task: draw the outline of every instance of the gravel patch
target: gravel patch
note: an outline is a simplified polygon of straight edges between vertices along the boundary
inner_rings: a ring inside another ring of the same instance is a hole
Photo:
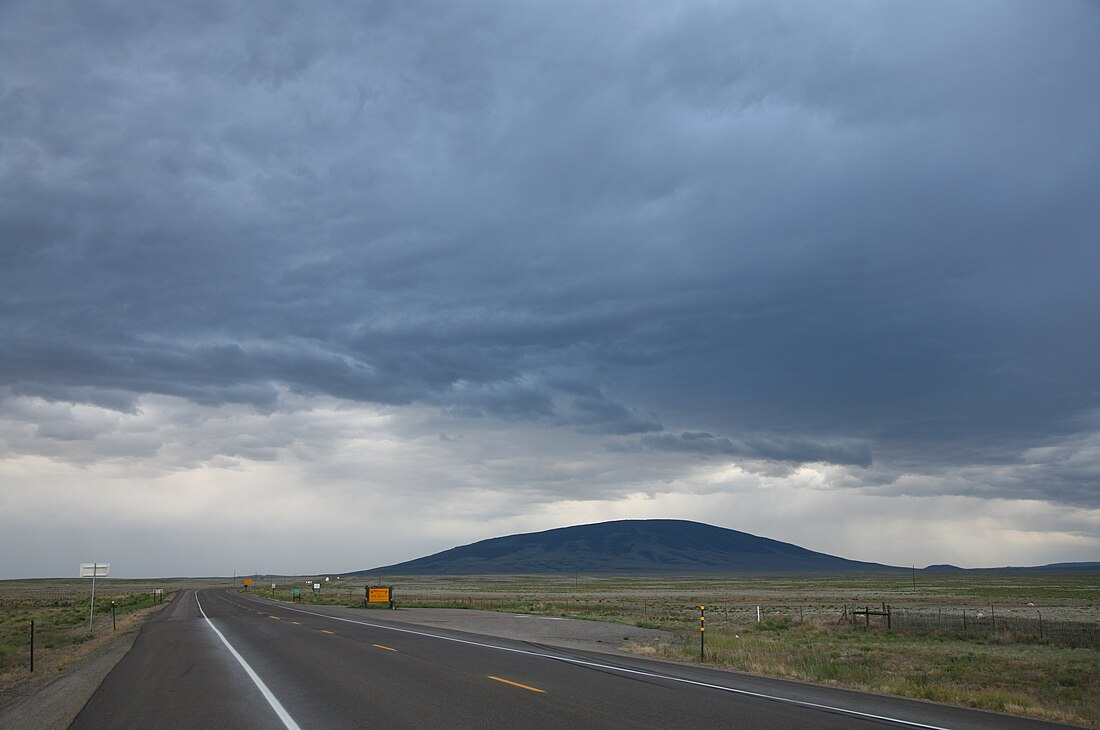
[[[409,608],[390,611],[370,611],[357,614],[362,617],[429,627],[442,628],[563,648],[626,655],[625,646],[654,646],[662,642],[669,643],[673,638],[669,632],[653,629],[645,629],[630,625],[599,621],[466,609]]]

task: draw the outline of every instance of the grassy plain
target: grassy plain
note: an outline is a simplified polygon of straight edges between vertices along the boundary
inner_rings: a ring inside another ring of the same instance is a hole
[[[660,646],[637,647],[638,653],[679,661],[699,662],[699,605],[706,606],[706,663],[732,670],[884,693],[1092,727],[1100,725],[1100,572],[1020,573],[954,573],[887,576],[690,578],[563,575],[551,576],[380,576],[383,585],[394,585],[398,605],[490,609],[613,621],[667,631],[672,638]],[[361,606],[367,580],[332,580],[317,594],[304,589],[302,601]],[[877,610],[889,604],[895,622],[920,615],[927,623],[886,629],[884,617],[852,617],[853,608]],[[280,598],[289,584],[271,593]]]

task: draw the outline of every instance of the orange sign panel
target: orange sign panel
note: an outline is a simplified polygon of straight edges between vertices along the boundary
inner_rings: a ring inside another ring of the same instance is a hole
[[[386,587],[369,587],[368,601],[372,603],[388,603],[390,600],[390,588]]]
[[[243,584],[247,586],[248,586],[252,585],[253,581],[253,579],[249,578],[244,578],[243,580]]]

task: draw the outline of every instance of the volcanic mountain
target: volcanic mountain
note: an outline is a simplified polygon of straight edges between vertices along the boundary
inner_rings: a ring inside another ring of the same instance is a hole
[[[624,520],[582,525],[487,539],[410,561],[353,573],[361,576],[383,573],[393,575],[461,575],[566,573],[679,573],[683,574],[892,572],[904,569],[875,563],[854,561],[813,551],[794,545],[733,530],[691,521],[655,519],[651,520]]]

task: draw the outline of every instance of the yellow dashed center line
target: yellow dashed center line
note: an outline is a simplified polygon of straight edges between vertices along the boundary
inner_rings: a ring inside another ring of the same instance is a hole
[[[280,617],[274,616],[275,615],[270,615],[269,618],[276,620],[281,620]]]
[[[399,651],[395,649],[390,647],[378,644],[372,644],[372,646],[385,650],[393,652]]]
[[[332,635],[333,634],[335,634],[335,632],[327,630],[322,629],[321,631],[324,633]]]
[[[292,621],[291,623],[295,625],[301,625],[300,622],[296,621]]]
[[[489,674],[488,678],[496,681],[527,690],[538,693],[545,693],[545,690],[540,689],[490,675]]]

